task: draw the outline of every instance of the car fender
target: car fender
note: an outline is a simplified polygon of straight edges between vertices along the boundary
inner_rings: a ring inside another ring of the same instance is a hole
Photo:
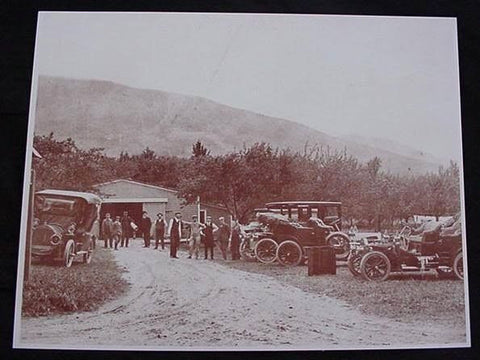
[[[394,245],[385,246],[371,245],[371,251],[376,251],[381,252],[387,256],[392,265],[392,268],[398,265],[400,256],[396,253]]]
[[[271,232],[260,232],[262,233],[257,233],[254,235],[258,237],[258,240],[260,240],[264,238],[273,238],[274,236],[275,235]]]
[[[278,237],[277,236],[277,240],[279,244],[283,242],[288,240],[296,242],[302,249],[303,252],[303,247],[300,242],[298,238],[295,236],[290,235],[286,234]]]

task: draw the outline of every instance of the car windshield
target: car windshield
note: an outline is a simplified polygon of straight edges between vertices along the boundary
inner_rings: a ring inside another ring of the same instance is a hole
[[[35,216],[39,219],[41,223],[55,223],[60,225],[65,228],[69,226],[73,222],[77,224],[81,223],[82,219],[82,215],[85,206],[85,202],[83,199],[50,197],[45,195],[36,195],[35,200]]]
[[[273,207],[275,206],[269,207],[269,211],[279,213],[286,216],[292,220],[296,222],[305,223],[311,218],[322,218],[332,216],[338,216],[338,208],[333,206],[331,207],[326,207],[315,205],[301,204],[296,205],[284,206]]]
[[[290,224],[289,218],[285,216],[275,212],[262,212],[257,214],[257,218],[260,223],[268,225],[285,224]]]
[[[325,210],[325,216],[328,217],[338,217],[339,215],[338,207],[330,206],[332,207],[326,207]]]

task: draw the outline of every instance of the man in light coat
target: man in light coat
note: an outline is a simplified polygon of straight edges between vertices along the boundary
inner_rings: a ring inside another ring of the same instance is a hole
[[[101,235],[104,240],[104,247],[106,248],[108,247],[113,248],[113,221],[111,217],[110,213],[106,213],[104,220],[102,221],[101,230]]]
[[[120,220],[120,216],[116,216],[115,220],[112,225],[112,237],[114,241],[114,246],[115,250],[118,250],[118,244],[119,244],[122,237],[122,225]]]

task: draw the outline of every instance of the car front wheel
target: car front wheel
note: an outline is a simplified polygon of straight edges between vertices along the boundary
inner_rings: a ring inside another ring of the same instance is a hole
[[[378,251],[373,251],[364,255],[360,263],[360,271],[362,275],[366,280],[373,281],[383,281],[387,279],[390,273],[391,269],[391,265],[390,261],[386,255]]]
[[[261,262],[267,264],[272,263],[276,260],[276,256],[278,244],[272,239],[268,238],[264,238],[259,241],[256,245],[254,250],[256,258]]]
[[[243,260],[248,261],[256,261],[255,253],[254,252],[250,247],[249,241],[247,240],[246,240],[242,242],[240,248],[240,254]]]
[[[454,260],[453,267],[454,272],[456,276],[458,279],[462,279],[464,278],[463,261],[463,256],[462,252],[461,252],[457,254]]]
[[[358,254],[352,255],[351,253],[348,258],[347,263],[348,268],[352,274],[352,275],[357,276],[361,275],[360,270],[360,265],[362,258],[362,256]]]
[[[74,240],[70,239],[66,244],[64,252],[64,263],[65,267],[69,268],[72,264],[74,259],[75,254],[74,253]]]
[[[326,239],[326,243],[334,248],[335,255],[336,259],[341,261],[346,260],[349,254],[350,250],[350,241],[349,236],[341,232],[335,232],[328,235]]]
[[[93,252],[93,244],[90,244],[88,248],[86,253],[84,254],[83,255],[83,262],[86,264],[90,264],[92,258]]]

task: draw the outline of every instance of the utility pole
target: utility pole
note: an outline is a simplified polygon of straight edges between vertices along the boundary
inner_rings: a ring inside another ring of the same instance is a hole
[[[200,196],[197,196],[196,202],[197,204],[197,218],[200,223]]]

